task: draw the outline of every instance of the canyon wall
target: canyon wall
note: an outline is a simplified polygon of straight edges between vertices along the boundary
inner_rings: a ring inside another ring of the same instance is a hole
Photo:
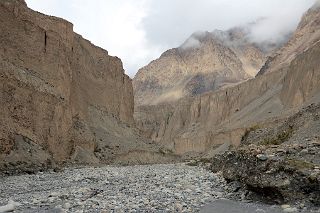
[[[191,152],[203,153],[212,148],[216,148],[220,145],[226,144],[235,146],[239,145],[242,137],[247,130],[260,123],[271,122],[275,122],[284,118],[288,115],[295,111],[295,109],[312,102],[319,102],[320,98],[320,80],[319,75],[320,71],[319,60],[320,43],[317,43],[305,52],[298,56],[287,69],[262,75],[233,87],[228,88],[215,92],[202,95],[195,98],[187,98],[179,101],[168,108],[161,106],[138,107],[136,113],[140,115],[139,109],[144,112],[148,109],[153,116],[144,116],[144,119],[140,118],[137,123],[154,141],[164,144],[169,148],[180,154]],[[153,126],[149,124],[158,124]]]
[[[166,108],[162,105],[138,106],[135,113],[137,124],[142,130],[156,142],[164,144],[178,154],[195,153],[207,154],[216,149],[223,151],[229,146],[235,146],[239,145],[246,131],[260,125],[270,125],[284,119],[298,110],[301,106],[315,102],[319,102],[320,98],[319,59],[320,40],[319,27],[319,7],[314,6],[304,15],[299,26],[288,43],[269,59],[256,77],[239,84],[213,92],[209,92],[192,98],[184,98],[171,104]]]
[[[10,0],[0,1],[0,102],[1,107],[0,118],[0,167],[4,169],[11,166],[24,168],[32,164],[42,167],[61,162],[72,160],[88,163],[108,162],[116,159],[117,154],[123,155],[127,152],[140,149],[153,152],[152,148],[140,139],[134,128],[133,112],[134,108],[132,83],[130,78],[124,74],[121,60],[116,57],[109,56],[107,51],[97,47],[73,32],[73,25],[67,21],[59,18],[44,15],[29,9],[24,1]]]
[[[274,111],[282,108],[282,104],[274,94],[280,92],[281,87],[279,87],[283,80],[283,72],[273,73],[253,79],[233,87],[228,88],[215,92],[206,94],[193,98],[185,98],[174,104],[163,113],[160,109],[166,109],[162,106],[149,106],[149,112],[158,116],[146,116],[142,119],[138,120],[137,124],[141,129],[145,129],[154,141],[167,145],[167,147],[174,150],[178,153],[193,151],[204,151],[211,145],[215,146],[225,143],[225,137],[229,140],[230,144],[238,144],[245,129],[241,130],[241,128],[245,128],[247,124],[263,118],[272,116],[274,113],[268,113],[273,107]],[[143,114],[138,110],[145,111],[146,106],[137,107],[136,114]],[[151,127],[146,124],[158,124],[159,125]],[[256,114],[252,116],[253,110],[257,110]],[[234,129],[235,133],[229,132],[229,129]],[[263,107],[266,102],[270,105]],[[239,136],[237,139],[235,135]]]

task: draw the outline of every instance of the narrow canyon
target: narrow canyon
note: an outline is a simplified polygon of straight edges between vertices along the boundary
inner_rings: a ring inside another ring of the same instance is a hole
[[[281,42],[258,42],[250,40],[249,33],[254,24],[239,26],[223,31],[195,32],[178,47],[167,50],[161,56],[140,69],[132,80],[126,75],[120,58],[109,55],[108,51],[96,46],[74,31],[73,24],[61,18],[45,15],[29,8],[24,0],[0,0],[0,212],[223,212],[320,212],[320,5],[319,0],[304,14],[297,28]]]

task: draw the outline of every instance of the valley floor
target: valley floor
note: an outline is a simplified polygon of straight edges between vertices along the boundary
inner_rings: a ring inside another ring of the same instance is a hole
[[[40,173],[33,175],[27,175],[3,177],[0,183],[0,204],[4,205],[8,203],[10,198],[21,205],[15,208],[17,212],[60,212],[139,212],[172,212],[176,211],[197,212],[208,200],[222,196],[222,190],[223,181],[213,173],[197,167],[192,167],[181,164],[174,165],[155,165],[120,167],[106,167],[96,168],[90,167],[65,169],[65,171],[57,173],[53,172]]]
[[[263,206],[254,204],[250,205],[243,203],[234,202],[223,199],[227,196],[226,183],[217,175],[200,167],[194,167],[183,164],[172,164],[168,165],[153,165],[122,167],[102,167],[70,168],[58,173],[52,171],[30,175],[11,176],[1,177],[0,186],[0,213],[5,204],[7,208],[14,207],[14,212],[217,212],[221,213],[226,212],[281,212],[279,207],[275,207]]]

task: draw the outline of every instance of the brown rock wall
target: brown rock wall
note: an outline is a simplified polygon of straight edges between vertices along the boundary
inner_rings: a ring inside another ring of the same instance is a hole
[[[4,164],[10,163],[18,165],[22,162],[41,165],[48,164],[48,161],[61,162],[69,159],[72,154],[77,150],[83,149],[93,154],[97,146],[97,139],[93,129],[96,118],[90,113],[90,108],[95,108],[104,113],[109,123],[114,122],[115,128],[125,125],[133,125],[133,95],[131,79],[124,74],[121,60],[116,57],[109,56],[107,51],[95,46],[80,36],[73,32],[73,25],[67,21],[59,18],[47,16],[29,9],[23,1],[13,1],[5,0],[0,2],[0,100],[1,104],[0,121],[0,157]],[[101,123],[99,128],[103,128],[105,123]]]

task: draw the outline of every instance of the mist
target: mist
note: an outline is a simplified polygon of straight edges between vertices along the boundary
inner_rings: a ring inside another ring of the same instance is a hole
[[[199,47],[201,43],[200,42],[199,40],[193,37],[191,37],[187,39],[181,46],[181,48],[185,50],[193,48],[195,48]]]
[[[67,0],[26,0],[29,6],[34,9],[47,14],[62,17],[73,22],[75,31],[95,44],[107,50],[109,54],[117,56],[122,59],[126,73],[132,78],[140,67],[144,66],[161,55],[165,50],[183,45],[186,49],[200,44],[195,39],[187,40],[194,32],[203,31],[226,30],[236,26],[243,26],[249,23],[256,23],[250,30],[250,40],[262,43],[267,41],[278,42],[283,42],[289,34],[295,30],[304,12],[314,4],[315,0],[201,0],[197,1],[191,0],[107,0]]]

